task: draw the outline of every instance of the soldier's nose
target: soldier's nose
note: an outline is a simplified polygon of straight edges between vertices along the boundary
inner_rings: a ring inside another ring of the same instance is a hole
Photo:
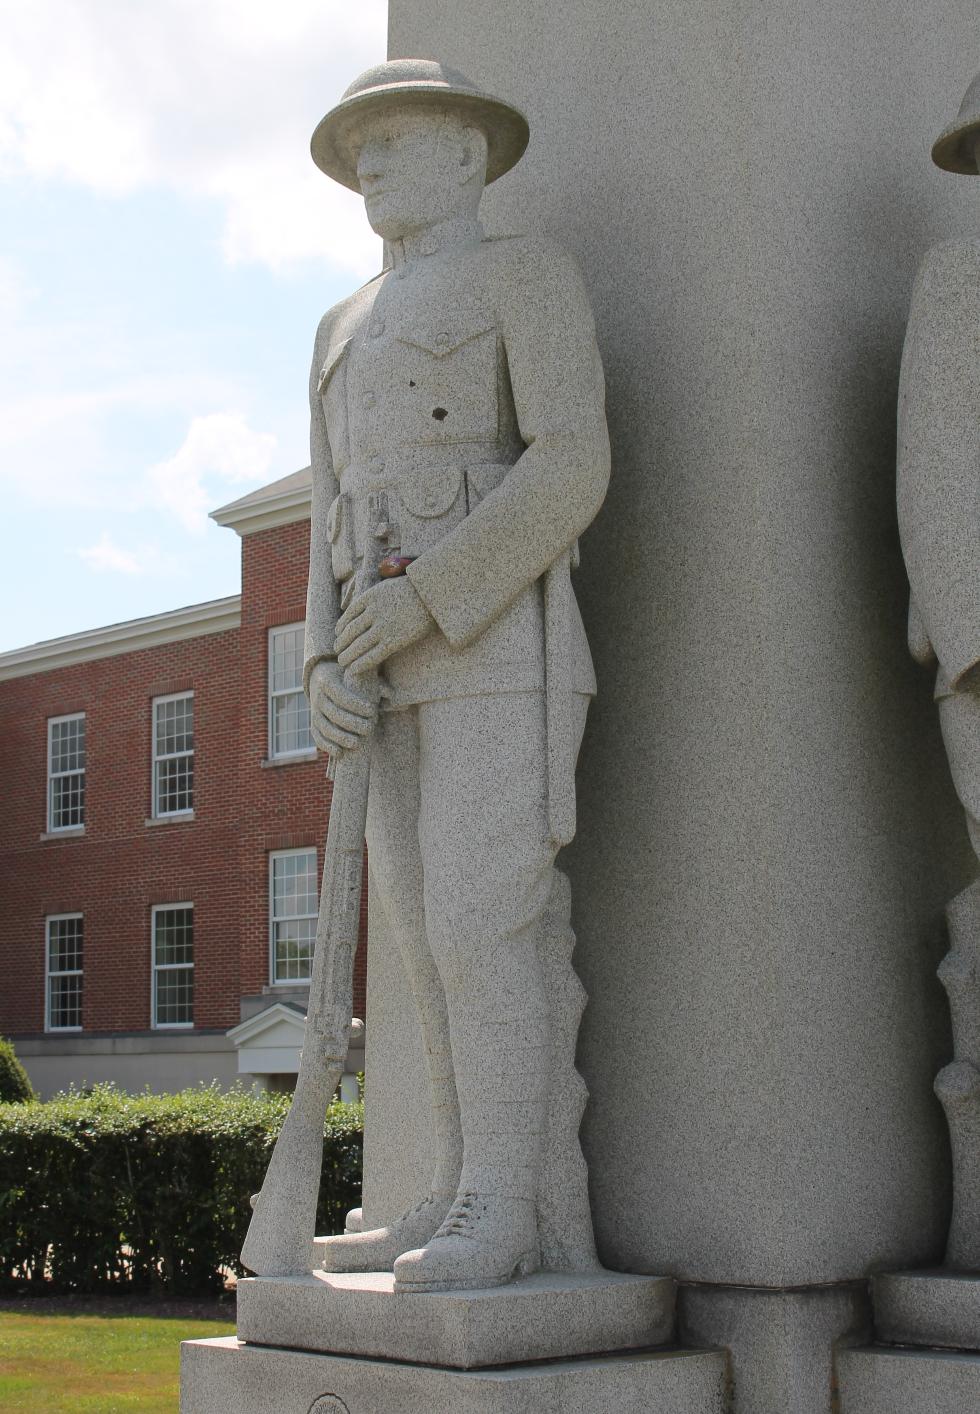
[[[379,149],[365,146],[359,154],[357,165],[357,177],[361,181],[376,179],[383,174],[383,165],[382,155]]]

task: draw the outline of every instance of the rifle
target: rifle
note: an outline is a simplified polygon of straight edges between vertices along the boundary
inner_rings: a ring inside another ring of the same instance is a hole
[[[260,1193],[253,1200],[253,1213],[241,1254],[242,1263],[261,1277],[306,1274],[315,1266],[314,1237],[322,1161],[324,1115],[338,1085],[347,1053],[351,1023],[354,955],[359,927],[364,840],[370,772],[370,745],[367,740],[331,759],[333,786],[304,1041],[293,1101],[272,1153]],[[355,584],[357,594],[381,580],[402,573],[409,561],[394,551],[384,552],[394,535],[388,521],[387,498],[383,492],[369,497],[369,535]],[[376,673],[358,678],[357,691],[378,701],[381,685]]]

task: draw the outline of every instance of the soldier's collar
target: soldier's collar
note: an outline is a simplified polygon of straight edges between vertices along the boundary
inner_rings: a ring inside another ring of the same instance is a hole
[[[386,243],[391,265],[396,271],[404,268],[417,258],[428,257],[452,248],[460,248],[479,243],[484,239],[484,230],[480,221],[466,217],[459,217],[440,223],[428,229],[419,236]]]

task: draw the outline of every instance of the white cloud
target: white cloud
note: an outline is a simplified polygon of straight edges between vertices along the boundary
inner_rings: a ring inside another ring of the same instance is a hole
[[[193,418],[184,443],[173,456],[151,467],[144,477],[144,495],[149,506],[172,513],[189,532],[202,533],[208,526],[208,511],[214,506],[218,494],[215,483],[257,485],[267,479],[277,443],[273,435],[253,431],[239,413],[216,413]]]
[[[125,550],[114,541],[108,531],[104,531],[95,545],[77,550],[78,556],[92,569],[98,572],[119,572],[127,574],[138,574],[144,571],[145,563],[135,552]]]
[[[129,548],[119,544],[108,529],[104,529],[94,545],[78,549],[75,554],[95,573],[109,573],[146,577],[166,575],[173,577],[181,572],[184,568],[181,556],[167,553],[156,542],[144,539]]]
[[[168,0],[160,5],[123,0],[32,0],[3,6],[4,45],[0,49],[0,171],[71,181],[102,193],[123,194],[154,186],[219,201],[225,210],[224,252],[230,261],[257,261],[275,268],[316,257],[362,278],[380,265],[380,247],[366,223],[359,199],[315,172],[307,145],[314,124],[357,72],[384,57],[386,0]]]

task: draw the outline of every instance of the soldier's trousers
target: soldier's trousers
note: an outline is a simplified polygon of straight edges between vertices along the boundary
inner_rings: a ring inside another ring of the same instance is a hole
[[[430,1067],[436,1135],[435,1188],[534,1197],[546,1138],[549,1078],[549,1010],[539,940],[557,900],[568,911],[548,830],[545,704],[542,692],[459,697],[382,713],[374,736],[367,833],[369,864],[376,895],[399,946],[418,1009]],[[588,697],[576,697],[576,750],[584,726]],[[566,965],[571,1007],[578,1005],[568,943]],[[567,1063],[569,1085],[576,1083],[570,1053]],[[572,1135],[577,1154],[577,1117]]]
[[[980,857],[980,691],[965,690],[942,696],[938,700],[941,727],[954,785],[965,810],[971,841],[976,852]]]

